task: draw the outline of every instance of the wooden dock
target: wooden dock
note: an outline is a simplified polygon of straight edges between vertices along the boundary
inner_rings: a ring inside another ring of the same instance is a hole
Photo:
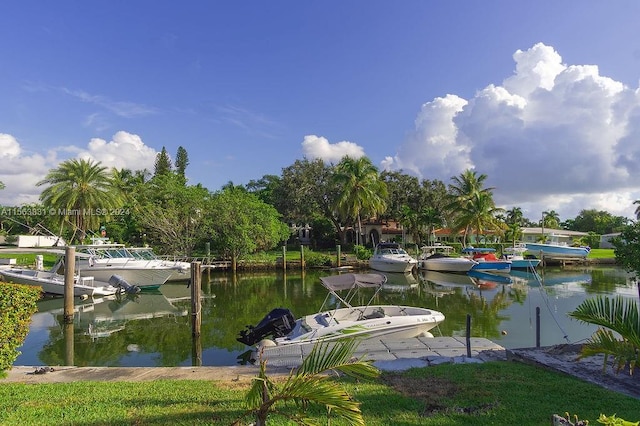
[[[354,355],[376,362],[382,362],[404,360],[421,360],[427,364],[447,362],[456,359],[468,357],[475,358],[502,358],[506,357],[504,348],[497,344],[485,338],[469,338],[469,350],[467,350],[466,337],[418,337],[399,340],[373,339],[363,340],[358,346]],[[267,360],[267,364],[271,367],[295,367],[300,365],[305,357],[309,354],[313,347],[312,343],[307,344],[278,346],[265,348],[262,353],[262,357]]]

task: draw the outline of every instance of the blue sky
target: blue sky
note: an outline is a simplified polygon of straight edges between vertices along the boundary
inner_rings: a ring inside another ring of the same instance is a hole
[[[538,220],[543,210],[557,210],[562,220],[575,217],[581,209],[596,208],[632,218],[640,192],[640,36],[640,1],[562,1],[415,1],[235,2],[207,1],[167,2],[151,1],[26,1],[1,5],[0,52],[0,180],[7,186],[0,194],[0,204],[17,205],[36,201],[41,189],[34,184],[66,158],[93,158],[107,166],[152,169],[155,155],[164,145],[173,157],[179,145],[189,152],[188,180],[216,191],[226,183],[243,184],[267,174],[278,174],[298,158],[321,158],[335,163],[344,155],[367,155],[379,169],[399,170],[427,179],[449,180],[469,167],[488,175],[497,204],[505,208],[522,207],[527,217]]]

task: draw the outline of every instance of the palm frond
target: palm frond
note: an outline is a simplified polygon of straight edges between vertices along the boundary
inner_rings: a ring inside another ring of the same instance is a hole
[[[624,366],[629,366],[629,373],[632,374],[636,365],[640,362],[640,353],[637,346],[624,339],[618,339],[612,331],[601,328],[600,327],[582,348],[579,358],[601,354],[605,355],[603,370],[605,369],[608,357],[612,355],[614,362],[614,367],[618,373]]]
[[[353,359],[353,354],[359,343],[358,339],[345,339],[332,343],[318,342],[307,357],[303,361],[302,365],[298,368],[296,374],[299,375],[316,374],[332,370],[336,370],[353,377],[364,378],[373,378],[379,376],[379,370],[361,358],[359,359]]]
[[[632,344],[640,349],[640,317],[637,304],[635,300],[626,299],[620,296],[613,298],[600,296],[592,299],[587,299],[572,312],[568,314],[577,320],[607,328],[621,335]]]

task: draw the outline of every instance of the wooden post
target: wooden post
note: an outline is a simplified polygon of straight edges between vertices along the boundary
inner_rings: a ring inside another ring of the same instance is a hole
[[[283,266],[283,270],[286,274],[286,245],[283,245],[282,250]]]
[[[192,336],[200,336],[201,330],[201,262],[191,262],[191,304],[192,326]]]
[[[341,245],[338,244],[336,247],[337,249],[337,255],[336,264],[338,268],[341,266]]]
[[[304,245],[301,245],[300,247],[301,265],[302,270],[306,269],[305,268],[304,250]]]
[[[471,331],[471,315],[467,313],[466,320],[466,341],[467,357],[471,357],[471,345],[470,341]]]
[[[540,346],[540,307],[536,307],[536,347],[539,348]]]
[[[74,290],[75,256],[75,247],[71,247],[67,246],[65,250],[65,274],[64,297],[64,310],[63,317],[64,323],[72,323],[74,315]]]

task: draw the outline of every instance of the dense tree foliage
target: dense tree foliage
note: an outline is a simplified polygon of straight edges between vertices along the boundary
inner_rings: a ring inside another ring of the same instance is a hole
[[[619,216],[614,216],[608,212],[604,211],[600,211],[593,209],[581,210],[579,214],[572,220],[570,229],[572,230],[584,232],[594,232],[597,234],[608,234],[620,231],[629,221],[627,218]]]
[[[237,260],[244,255],[260,250],[267,250],[275,247],[280,243],[287,240],[290,234],[288,226],[281,221],[281,217],[274,207],[265,203],[242,187],[238,186],[228,185],[222,191],[214,193],[207,213],[211,222],[210,232],[212,245],[216,250],[232,260],[232,266],[235,270]]]
[[[211,218],[207,213],[210,200],[210,194],[208,190],[200,185],[187,186],[177,173],[171,172],[157,175],[144,185],[138,187],[136,195],[138,203],[134,208],[136,221],[138,222],[140,230],[146,237],[143,242],[157,246],[162,253],[178,253],[190,255],[196,247],[205,239],[208,222]]]
[[[620,236],[614,239],[613,242],[616,259],[623,267],[639,276],[640,276],[640,222],[634,222],[634,223],[625,227],[621,232]]]

